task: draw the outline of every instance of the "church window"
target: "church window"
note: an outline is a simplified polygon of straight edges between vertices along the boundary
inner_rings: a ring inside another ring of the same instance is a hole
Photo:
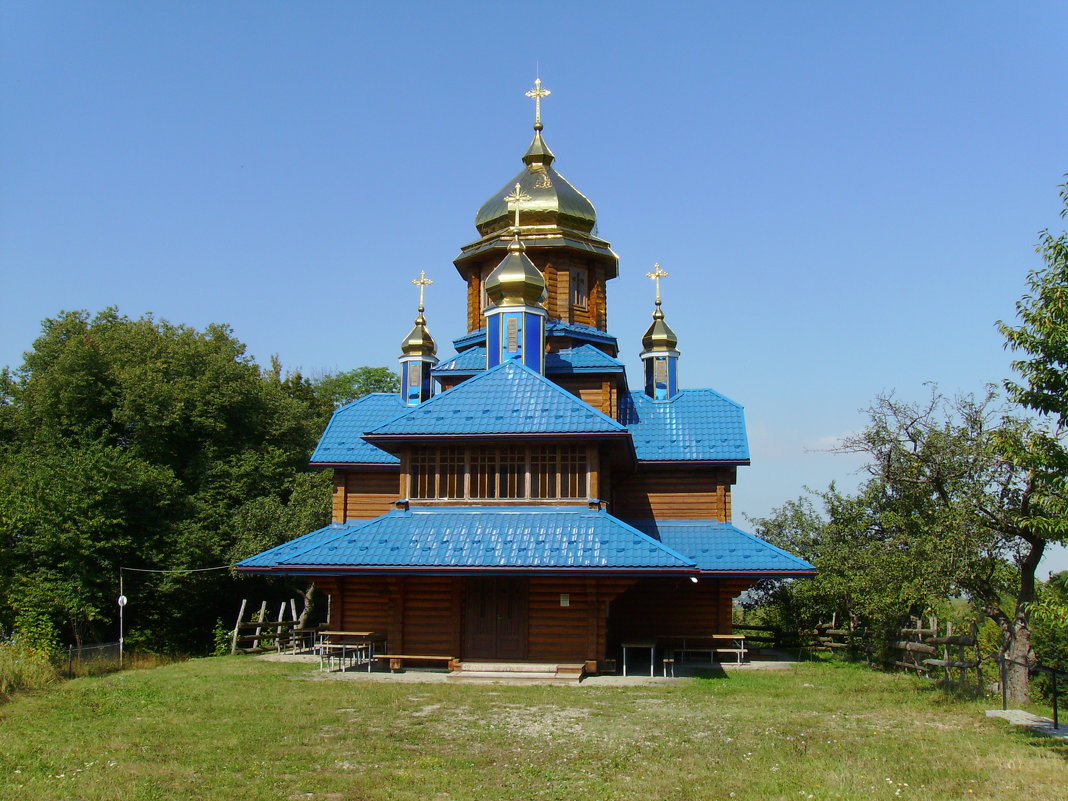
[[[586,268],[576,268],[571,270],[570,276],[571,292],[571,302],[572,306],[582,309],[587,308],[588,302],[588,274]]]
[[[464,499],[492,500],[497,499],[579,499],[587,497],[588,486],[587,446],[574,446],[440,447],[422,447],[413,449],[409,462],[410,478],[410,497],[417,499],[459,500]]]

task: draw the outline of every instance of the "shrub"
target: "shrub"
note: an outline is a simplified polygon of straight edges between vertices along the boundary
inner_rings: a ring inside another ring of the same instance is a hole
[[[0,640],[0,697],[6,698],[11,696],[15,691],[40,689],[57,680],[58,676],[47,652],[24,644],[16,637],[9,640]]]

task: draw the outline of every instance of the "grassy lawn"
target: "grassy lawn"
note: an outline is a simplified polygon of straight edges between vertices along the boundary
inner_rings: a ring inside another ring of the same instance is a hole
[[[809,664],[790,671],[752,672],[673,685],[615,687],[452,685],[316,680],[306,665],[268,663],[245,657],[194,660],[155,669],[74,680],[0,707],[0,799],[226,799],[351,799],[360,801],[422,799],[892,799],[1060,799],[1068,796],[1068,764],[1064,749],[982,716],[991,703],[953,701],[905,676],[884,675],[851,665]]]

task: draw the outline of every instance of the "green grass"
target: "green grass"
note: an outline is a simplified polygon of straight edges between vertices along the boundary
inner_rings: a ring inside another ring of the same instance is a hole
[[[1063,799],[1068,780],[1064,751],[981,714],[990,703],[956,700],[904,676],[882,674],[845,664],[807,664],[790,671],[754,672],[672,685],[617,687],[454,685],[320,680],[306,665],[272,663],[230,656],[74,680],[0,706],[0,799],[243,799],[350,799],[357,801],[424,799],[881,799]]]

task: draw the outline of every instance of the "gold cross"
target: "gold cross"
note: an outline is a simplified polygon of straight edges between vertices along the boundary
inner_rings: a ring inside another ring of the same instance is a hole
[[[548,97],[552,91],[542,88],[540,78],[537,78],[533,89],[525,93],[526,96],[534,99],[536,106],[536,120],[535,125],[540,131],[541,125],[541,102],[542,98]]]
[[[647,273],[647,276],[656,281],[656,302],[658,305],[661,303],[660,284],[661,279],[670,276],[667,272],[662,269],[659,263],[656,263],[652,272]]]
[[[419,304],[419,310],[423,312],[424,304],[424,290],[426,286],[434,283],[432,280],[427,278],[426,275],[425,270],[421,270],[420,277],[417,279],[412,279],[411,283],[419,286],[420,295]]]
[[[520,209],[520,204],[532,199],[530,196],[522,192],[521,185],[517,182],[512,193],[507,195],[503,198],[510,207],[514,206],[515,210],[515,226],[518,231],[520,223],[519,221]]]

